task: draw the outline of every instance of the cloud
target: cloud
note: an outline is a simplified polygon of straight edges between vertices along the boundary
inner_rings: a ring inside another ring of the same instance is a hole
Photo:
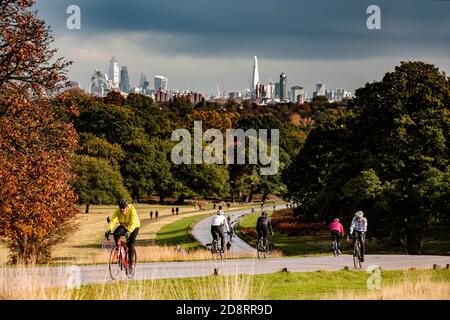
[[[302,84],[306,87],[313,87],[315,79],[353,89],[364,84],[355,81],[379,79],[379,71],[388,71],[401,60],[416,58],[438,63],[448,71],[448,54],[450,47],[450,1],[406,0],[385,0],[381,1],[349,0],[342,1],[306,0],[257,1],[251,0],[133,0],[129,1],[111,0],[39,0],[37,6],[40,15],[52,26],[57,40],[56,45],[62,54],[75,61],[75,65],[70,72],[71,77],[78,78],[85,84],[95,67],[105,70],[111,55],[118,56],[121,64],[129,66],[132,82],[142,71],[148,75],[160,73],[168,76],[171,85],[184,88],[195,87],[214,94],[217,82],[224,81],[231,90],[241,89],[248,86],[253,55],[259,55],[262,74],[275,80],[281,71],[288,72],[290,84]],[[66,9],[71,4],[79,4],[82,14],[82,31],[70,31],[65,27],[67,18]],[[366,8],[373,3],[381,6],[382,30],[371,31],[366,28]]]

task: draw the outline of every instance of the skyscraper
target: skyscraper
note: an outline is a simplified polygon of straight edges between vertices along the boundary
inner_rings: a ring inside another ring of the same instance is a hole
[[[304,91],[303,87],[298,86],[295,86],[291,87],[291,102],[298,103],[304,103]]]
[[[146,81],[147,83],[147,78],[142,72],[140,75],[139,87],[144,88],[145,84]]]
[[[255,90],[257,85],[259,82],[259,74],[258,63],[257,56],[255,56],[254,59],[253,73],[252,78],[252,90]]]
[[[128,71],[126,66],[122,66],[121,72],[120,75],[120,88],[122,92],[128,93],[130,90],[130,85]]]
[[[168,87],[168,80],[166,77],[160,76],[156,76],[155,75],[154,80],[155,91],[161,91],[166,92]]]
[[[283,72],[280,76],[280,100],[283,101],[287,99],[287,75]]]
[[[114,86],[118,86],[120,82],[120,71],[116,56],[111,58],[109,69],[109,74],[108,76]]]
[[[317,84],[316,85],[316,92],[315,90],[316,96],[325,96],[326,94],[326,88],[325,84],[319,83]]]

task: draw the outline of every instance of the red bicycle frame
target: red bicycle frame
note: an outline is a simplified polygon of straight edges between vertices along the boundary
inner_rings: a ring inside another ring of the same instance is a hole
[[[119,256],[122,260],[122,267],[126,268],[127,267],[128,251],[128,245],[125,245],[125,250],[123,250],[123,246],[122,239],[120,238],[118,239],[117,250],[114,254],[114,259],[117,258],[117,254],[119,254]],[[123,255],[123,251],[125,252]]]

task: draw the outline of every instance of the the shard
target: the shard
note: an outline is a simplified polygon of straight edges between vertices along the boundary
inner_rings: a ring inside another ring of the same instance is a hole
[[[253,75],[252,80],[252,86],[251,90],[255,92],[256,86],[259,82],[259,76],[258,63],[257,56],[255,56],[254,59]]]

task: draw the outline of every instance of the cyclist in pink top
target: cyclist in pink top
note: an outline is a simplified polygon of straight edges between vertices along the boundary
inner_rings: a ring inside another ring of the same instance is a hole
[[[331,232],[331,237],[333,242],[334,241],[336,240],[337,244],[337,248],[340,255],[340,240],[344,235],[344,228],[341,223],[340,223],[338,218],[335,218],[331,224],[330,224],[329,228]]]

